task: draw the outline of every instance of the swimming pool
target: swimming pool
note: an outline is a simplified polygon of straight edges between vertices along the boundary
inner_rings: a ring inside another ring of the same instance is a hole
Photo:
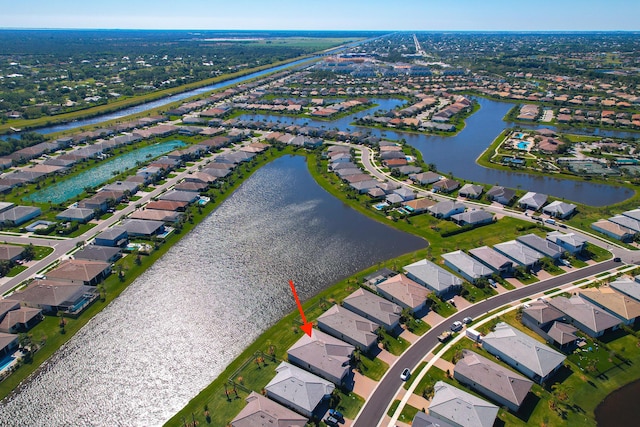
[[[381,202],[383,203],[379,203],[373,206],[375,209],[379,211],[389,206],[389,204],[385,202]]]
[[[520,150],[528,150],[529,147],[531,143],[526,141],[522,141],[517,144],[517,148]]]
[[[515,138],[519,139],[523,139],[525,136],[525,134],[523,133],[517,133],[516,135],[515,133]]]
[[[11,355],[0,360],[0,372],[2,372],[2,371],[13,363],[15,359],[15,356]]]

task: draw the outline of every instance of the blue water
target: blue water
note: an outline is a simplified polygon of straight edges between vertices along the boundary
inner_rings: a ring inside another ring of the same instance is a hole
[[[94,187],[104,183],[113,177],[114,171],[123,172],[136,166],[137,162],[143,162],[148,161],[150,157],[156,157],[187,145],[183,142],[178,140],[173,140],[144,147],[135,151],[128,153],[94,167],[71,178],[49,186],[44,189],[30,195],[25,200],[38,203],[61,203],[81,194],[86,187]]]
[[[517,144],[517,148],[521,150],[527,150],[530,144],[531,143],[527,142],[523,141],[524,142],[520,142]]]
[[[9,356],[0,360],[0,371],[1,371],[14,361],[15,357],[13,356]]]

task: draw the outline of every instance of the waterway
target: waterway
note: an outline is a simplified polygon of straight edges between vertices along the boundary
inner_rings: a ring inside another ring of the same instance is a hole
[[[25,198],[25,200],[38,203],[46,203],[50,202],[55,204],[64,202],[81,194],[86,187],[94,187],[104,183],[113,177],[114,173],[120,173],[132,168],[141,162],[147,162],[150,158],[154,158],[172,151],[186,145],[183,141],[173,140],[144,147],[119,156],[112,160],[104,162],[68,179],[63,180],[34,193]]]
[[[480,110],[467,119],[465,128],[455,136],[451,137],[402,132],[356,126],[352,124],[356,117],[361,117],[374,111],[399,105],[397,100],[374,100],[381,105],[374,109],[358,113],[329,122],[299,118],[292,118],[273,115],[247,114],[238,117],[244,120],[261,120],[291,124],[315,126],[321,128],[360,131],[385,138],[399,140],[403,139],[422,153],[425,164],[433,163],[441,173],[453,173],[456,177],[492,185],[497,184],[507,187],[538,192],[593,206],[607,206],[627,199],[633,196],[633,191],[628,188],[556,178],[549,176],[539,176],[518,172],[497,170],[483,167],[477,164],[476,160],[499,134],[512,124],[501,120],[514,104],[500,102],[479,98]],[[637,135],[621,132],[600,131],[600,135],[624,137]]]
[[[595,416],[598,427],[612,427],[637,425],[638,421],[638,412],[637,408],[638,402],[637,398],[640,393],[640,381],[635,381],[609,394],[595,409]]]
[[[425,241],[376,222],[358,213],[324,191],[311,177],[303,157],[283,157],[261,168],[215,211],[171,249],[80,331],[44,365],[42,371],[21,387],[20,392],[0,403],[0,425],[58,426],[67,425],[114,426],[118,425],[147,426],[161,425],[221,373],[225,366],[266,329],[295,307],[287,282],[293,278],[302,299],[306,299],[333,283],[377,262],[425,247]]]

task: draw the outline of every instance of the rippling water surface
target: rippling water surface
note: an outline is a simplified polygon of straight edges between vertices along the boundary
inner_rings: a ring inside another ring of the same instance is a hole
[[[229,362],[269,326],[295,307],[287,281],[294,278],[301,298],[307,298],[334,282],[381,260],[424,247],[424,241],[375,222],[350,209],[321,189],[310,177],[303,157],[285,157],[277,160],[259,170],[209,217],[142,275],[116,300],[73,337],[17,395],[4,401],[0,407],[0,425],[59,426],[161,425],[215,378]]]

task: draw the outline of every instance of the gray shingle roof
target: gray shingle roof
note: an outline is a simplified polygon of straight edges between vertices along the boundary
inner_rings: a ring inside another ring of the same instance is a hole
[[[527,246],[544,255],[552,258],[556,258],[560,256],[563,252],[562,248],[556,244],[540,237],[534,234],[527,234],[516,238],[517,241]]]
[[[151,235],[156,233],[160,229],[165,225],[162,221],[145,220],[133,219],[126,219],[121,222],[121,226],[126,229],[129,235]]]
[[[468,224],[476,224],[485,222],[493,219],[493,215],[485,210],[480,209],[476,209],[457,214],[451,216],[451,219],[457,222],[462,222]]]
[[[627,278],[622,278],[614,281],[609,284],[609,286],[629,296],[637,301],[640,301],[640,276],[637,276],[636,280],[632,280]]]
[[[428,208],[428,211],[435,215],[445,215],[455,210],[462,209],[466,208],[464,204],[460,202],[454,201],[445,200],[434,205]]]
[[[369,319],[371,319],[377,323],[389,327],[395,325],[399,321],[402,310],[401,307],[379,296],[360,288],[348,296],[343,301],[343,306],[348,309],[354,309],[367,314]]]
[[[446,261],[468,276],[474,279],[489,276],[493,273],[493,270],[476,260],[462,251],[458,250],[441,255]]]
[[[292,346],[288,349],[287,353],[292,356],[311,365],[321,372],[325,372],[336,378],[342,378],[345,372],[349,370],[349,363],[355,347],[328,334],[313,328],[311,337],[305,334]]]
[[[374,344],[377,340],[377,336],[375,332],[380,326],[376,323],[368,320],[363,317],[337,305],[335,305],[318,317],[318,326],[322,329],[324,325],[348,337],[353,341],[358,343],[364,347],[368,347]]]
[[[493,332],[486,335],[483,339],[483,345],[486,344],[496,349],[501,353],[508,356],[512,359],[517,360],[519,364],[534,372],[542,377],[546,377],[550,373],[565,360],[565,356],[522,332],[503,322],[497,324]],[[492,350],[488,349],[489,352],[493,354]]]
[[[529,266],[540,260],[543,256],[542,254],[517,241],[513,240],[511,241],[505,242],[494,245],[495,249],[509,258],[524,266]]]
[[[460,278],[428,260],[424,259],[411,264],[404,267],[404,270],[418,281],[437,292],[444,292],[451,289],[453,287],[461,286],[463,282]]]
[[[454,374],[457,380],[459,375],[468,380],[462,382],[473,385],[475,383],[484,388],[491,391],[497,395],[517,406],[521,405],[532,386],[533,382],[522,376],[496,363],[469,350],[462,350],[463,358],[455,365]]]
[[[325,396],[331,394],[335,388],[334,384],[302,369],[283,361],[276,369],[276,375],[265,387],[269,396],[277,396],[284,402],[289,402],[297,407],[303,408],[311,413]]]
[[[545,301],[535,301],[530,303],[530,307],[523,310],[523,314],[527,313],[527,315],[535,320],[540,324],[545,324],[551,321],[559,319],[563,317],[563,313],[561,311],[550,305]]]
[[[613,327],[621,323],[619,319],[587,301],[579,296],[572,296],[571,298],[561,297],[556,297],[549,300],[549,303],[569,317],[595,332],[599,332]]]
[[[492,427],[499,409],[498,407],[457,388],[442,381],[438,381],[434,387],[434,395],[429,406],[429,413],[434,416],[447,420],[457,425],[468,427]]]
[[[484,246],[476,248],[470,250],[469,253],[471,255],[488,266],[496,271],[503,269],[509,269],[513,266],[513,262],[502,254],[487,246]]]
[[[231,422],[232,427],[304,427],[308,420],[287,408],[253,391],[246,399],[247,404],[237,416]]]
[[[533,192],[527,192],[522,198],[518,200],[518,205],[525,205],[528,207],[534,208],[536,210],[540,209],[546,201],[548,197],[547,195]]]

